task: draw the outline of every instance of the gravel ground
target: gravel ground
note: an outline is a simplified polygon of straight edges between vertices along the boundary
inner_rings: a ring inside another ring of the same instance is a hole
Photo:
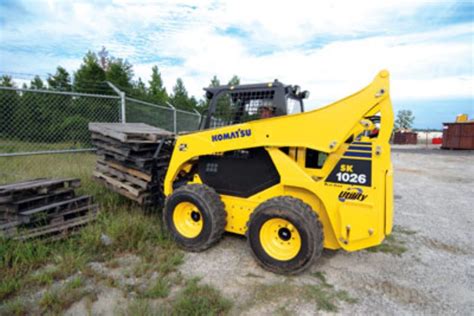
[[[326,277],[328,295],[344,290],[358,302],[353,303],[337,300],[338,311],[343,314],[457,314],[472,315],[474,308],[474,252],[472,226],[474,219],[474,152],[450,151],[412,146],[394,146],[392,154],[395,172],[395,231],[393,235],[396,244],[408,250],[399,256],[389,253],[361,251],[352,253],[325,250],[321,259],[305,273],[294,277],[288,277],[272,274],[258,267],[248,251],[245,239],[234,235],[228,235],[215,247],[203,253],[187,253],[185,262],[181,267],[181,272],[187,277],[200,276],[205,283],[212,284],[235,302],[231,313],[253,315],[281,313],[313,314],[318,313],[324,314],[314,301],[300,293],[304,285],[321,285],[321,279],[314,276],[321,271]]]

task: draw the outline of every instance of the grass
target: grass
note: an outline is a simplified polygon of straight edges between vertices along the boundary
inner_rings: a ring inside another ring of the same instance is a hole
[[[397,237],[395,232],[386,237],[383,243],[377,246],[369,248],[366,249],[366,251],[374,253],[379,252],[395,255],[393,256],[400,256],[408,250],[406,246],[405,247],[405,242],[401,240]]]
[[[169,280],[165,277],[160,275],[157,279],[149,288],[145,290],[142,296],[146,298],[164,298],[168,296],[170,292],[170,287],[171,285]]]
[[[255,300],[258,302],[282,301],[286,298],[300,297],[310,302],[314,302],[318,310],[330,312],[338,312],[338,302],[343,301],[352,304],[356,303],[356,299],[352,298],[349,293],[343,290],[338,290],[334,288],[334,286],[328,283],[325,274],[322,272],[315,272],[309,275],[318,280],[318,284],[303,284],[301,285],[292,283],[290,279],[283,282],[271,284],[264,284],[257,287],[255,291]],[[288,306],[285,308],[279,308],[275,313],[285,313]]]
[[[172,315],[221,315],[225,314],[230,310],[232,303],[227,299],[221,296],[219,292],[214,288],[208,285],[200,285],[198,279],[193,279],[188,281],[184,289],[178,293],[172,305]]]
[[[394,225],[393,228],[393,232],[402,234],[407,235],[413,235],[417,233],[416,231],[408,229],[402,226],[398,225]]]
[[[137,315],[144,316],[158,316],[167,315],[160,309],[156,309],[152,307],[149,301],[144,299],[135,299],[130,302],[127,307],[126,310],[123,314],[127,316],[133,316]]]
[[[0,315],[11,315],[20,316],[27,315],[28,313],[28,308],[24,300],[17,298],[17,299],[6,302],[7,303],[3,305],[1,310],[0,311]]]
[[[33,142],[21,141],[14,139],[6,139],[2,138],[4,139],[0,139],[0,147],[2,153],[10,153],[25,152],[36,151],[59,150],[82,149],[87,149],[93,147],[85,142],[71,142],[73,141],[65,142],[50,142],[52,143],[44,142]]]
[[[90,291],[84,289],[82,281],[80,278],[76,278],[71,281],[63,285],[63,286],[50,289],[44,293],[40,300],[39,299],[38,305],[41,309],[43,314],[59,314],[66,309],[76,302],[80,300],[91,293]]]
[[[409,249],[405,246],[405,241],[401,240],[400,237],[401,235],[410,236],[414,235],[418,232],[411,230],[399,225],[394,225],[393,228],[392,234],[387,236],[383,242],[383,243],[377,246],[365,249],[371,253],[380,252],[390,254],[397,256],[400,256]]]
[[[145,215],[142,210],[124,198],[110,191],[91,179],[91,175],[96,159],[95,154],[66,154],[0,158],[0,184],[23,180],[43,177],[60,178],[72,177],[81,179],[81,188],[77,189],[78,194],[92,194],[101,206],[101,212],[95,222],[83,228],[78,235],[65,240],[48,243],[39,240],[19,241],[0,239],[0,301],[12,300],[19,293],[45,286],[49,286],[58,281],[63,280],[79,271],[87,272],[87,263],[93,261],[105,261],[126,253],[135,254],[141,257],[148,267],[144,272],[159,271],[161,278],[176,270],[176,266],[183,262],[183,254],[174,245],[162,228],[161,221],[156,214]],[[41,299],[42,305],[48,311],[57,311],[56,300],[59,294],[51,290]],[[112,241],[111,246],[106,246],[100,241],[103,234],[107,235]]]
[[[141,297],[130,301],[123,314],[126,315],[142,315],[146,316],[165,315],[186,315],[201,316],[224,315],[228,313],[232,305],[229,300],[220,295],[219,291],[208,285],[199,284],[199,279],[195,278],[187,281],[184,287],[173,297],[154,305],[151,304],[151,299],[161,298],[169,295],[169,290],[166,279],[159,279],[152,287],[147,290],[147,295]]]

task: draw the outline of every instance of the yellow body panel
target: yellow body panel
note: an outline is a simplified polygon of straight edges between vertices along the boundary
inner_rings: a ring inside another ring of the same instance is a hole
[[[221,195],[228,214],[226,231],[245,235],[250,214],[261,203],[275,196],[289,195],[300,199],[311,206],[318,214],[324,229],[324,247],[333,249],[342,248],[352,251],[380,244],[386,235],[391,232],[393,212],[393,190],[389,140],[393,126],[393,112],[389,94],[389,75],[387,71],[381,71],[369,86],[355,94],[322,108],[307,112],[258,120],[246,123],[195,132],[177,137],[176,143],[164,184],[165,195],[171,194],[173,181],[180,173],[189,172],[190,167],[200,156],[216,154],[234,150],[262,147],[266,149],[280,175],[280,183],[247,198]],[[305,168],[305,152],[308,148],[329,154],[321,169]],[[365,118],[376,115],[381,115],[380,129],[377,137],[367,137],[375,126]],[[279,147],[290,147],[289,154],[285,154]],[[367,174],[356,173],[357,168],[367,170]],[[193,183],[201,183],[199,177],[195,175]],[[356,184],[345,183],[356,180]],[[329,180],[335,177],[339,180]],[[348,141],[352,137],[355,141]]]

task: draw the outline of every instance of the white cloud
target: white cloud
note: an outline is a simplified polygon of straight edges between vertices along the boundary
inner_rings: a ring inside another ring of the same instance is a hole
[[[81,55],[88,49],[98,50],[104,44],[114,56],[126,58],[134,65],[136,76],[148,81],[152,65],[158,64],[169,91],[177,78],[181,76],[191,94],[200,97],[205,86],[215,74],[224,82],[236,73],[245,82],[269,81],[277,78],[286,83],[297,84],[311,91],[313,104],[320,104],[341,98],[358,90],[370,82],[380,69],[387,68],[392,72],[392,97],[401,99],[410,98],[473,97],[473,22],[449,26],[443,25],[437,26],[435,21],[426,24],[418,18],[420,13],[432,10],[449,10],[451,3],[444,2],[403,0],[395,1],[296,1],[288,2],[266,1],[219,1],[203,4],[199,1],[131,1],[95,2],[80,1],[72,3],[52,0],[45,5],[40,0],[28,4],[36,9],[35,19],[26,17],[6,26],[2,33],[2,42],[15,47],[38,49],[38,52],[10,53],[0,49],[1,69],[33,73],[53,72],[56,65],[61,64],[74,71],[81,58],[62,56],[66,52]],[[176,58],[182,60],[182,64],[173,64],[162,58]],[[230,28],[237,29],[243,34],[231,34],[224,32]]]

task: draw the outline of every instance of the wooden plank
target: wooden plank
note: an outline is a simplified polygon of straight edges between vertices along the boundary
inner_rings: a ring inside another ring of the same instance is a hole
[[[18,236],[13,237],[13,239],[24,240],[38,237],[53,233],[69,230],[76,227],[83,226],[88,223],[96,219],[97,211],[92,212],[87,214],[83,216],[75,218],[64,223],[55,223],[45,226],[30,230],[25,230],[23,233],[20,231]]]
[[[93,176],[104,180],[110,184],[117,187],[127,190],[129,193],[137,197],[142,193],[143,193],[143,190],[140,190],[133,187],[131,183],[126,182],[122,182],[117,179],[116,179],[109,175],[107,175],[97,171],[93,171]]]
[[[160,139],[164,137],[169,137],[173,135],[173,134],[165,130],[154,127],[141,123],[89,123],[89,130],[93,132],[101,134],[105,136],[111,137],[126,143],[127,142],[156,143]]]
[[[111,146],[114,146],[126,148],[132,150],[136,152],[145,152],[149,151],[151,152],[155,151],[158,146],[158,143],[124,143],[112,138],[101,135],[96,133],[92,133],[91,137],[94,143],[94,141],[95,141],[107,144]]]
[[[154,164],[155,160],[151,158],[149,159],[136,159],[115,154],[114,153],[106,152],[98,150],[97,153],[105,158],[106,161],[111,160],[119,163],[128,167],[134,168],[147,173],[147,172],[151,172],[151,171],[154,166]]]
[[[136,177],[144,180],[148,182],[152,182],[152,177],[151,175],[135,169],[131,168],[129,168],[118,163],[111,161],[102,161],[106,164],[111,167],[120,171],[125,172]]]
[[[106,165],[101,164],[97,164],[96,166],[96,170],[102,173],[107,173],[112,175],[120,179],[121,180],[125,180],[140,187],[144,189],[146,189],[149,187],[150,183],[146,181],[144,181],[140,179],[110,167]]]
[[[22,223],[28,223],[55,216],[61,212],[65,212],[72,209],[92,203],[92,197],[88,195],[80,197],[47,205],[37,208],[25,211],[19,213]]]
[[[119,187],[114,186],[109,183],[103,179],[101,178],[93,178],[97,181],[108,188],[109,189],[127,198],[136,202],[141,205],[144,203],[144,199],[149,196],[149,195],[148,191],[143,193],[139,196],[138,197],[131,194],[127,191]]]
[[[0,186],[0,191],[7,190],[23,185],[29,185],[33,184],[47,180],[47,178],[39,178],[37,179],[36,179],[24,181],[14,183],[3,185]]]
[[[22,182],[16,183],[0,186],[0,194],[6,194],[25,190],[40,189],[60,184],[64,184],[64,186],[76,187],[80,186],[80,179],[74,178],[69,178],[65,179],[45,179]]]
[[[68,199],[74,198],[75,193],[73,188],[65,188],[46,195],[36,195],[32,196],[19,200],[14,201],[10,204],[6,204],[5,208],[12,211],[19,212],[27,210],[31,208],[49,204],[60,201]]]

